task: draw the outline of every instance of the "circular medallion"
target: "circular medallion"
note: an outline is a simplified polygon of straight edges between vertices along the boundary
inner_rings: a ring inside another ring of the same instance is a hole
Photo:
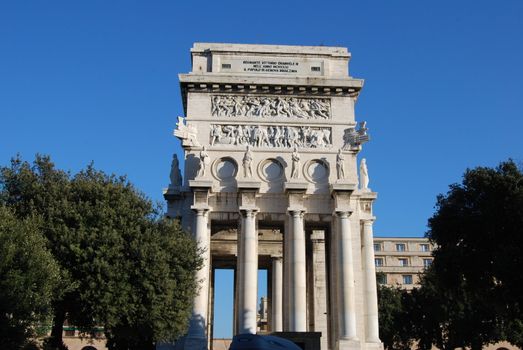
[[[224,157],[216,160],[213,165],[213,173],[214,177],[221,181],[229,181],[233,180],[236,176],[238,169],[238,167],[234,159],[228,157]]]
[[[313,183],[327,183],[329,176],[329,168],[328,164],[324,161],[319,159],[314,159],[307,162],[304,167],[304,174],[307,180]]]
[[[277,159],[270,158],[261,162],[258,167],[258,172],[261,179],[267,182],[272,182],[281,180],[283,178],[284,170],[283,166]]]

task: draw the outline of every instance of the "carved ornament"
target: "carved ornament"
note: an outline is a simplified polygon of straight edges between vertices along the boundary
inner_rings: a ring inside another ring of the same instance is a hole
[[[331,132],[331,128],[321,127],[299,126],[279,126],[257,125],[230,125],[212,124],[210,132],[210,145],[240,145],[244,146],[249,145],[255,147],[284,148],[291,148],[295,147],[306,148],[328,148],[332,147]]]
[[[263,118],[280,117],[310,119],[331,119],[331,112],[330,99],[324,98],[308,98],[286,97],[279,96],[275,97],[263,96],[248,96],[226,95],[215,95],[211,97],[211,115],[219,117],[258,117]]]

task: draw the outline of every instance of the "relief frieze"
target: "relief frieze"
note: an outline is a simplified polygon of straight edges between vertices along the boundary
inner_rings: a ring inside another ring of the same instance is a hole
[[[280,117],[310,119],[331,119],[331,110],[330,99],[324,98],[305,98],[274,96],[248,96],[226,95],[215,95],[211,97],[211,115],[219,117],[258,117],[263,118]]]
[[[259,125],[228,125],[212,124],[210,132],[210,143],[212,146],[217,145],[249,145],[255,147],[284,148],[291,148],[295,147],[308,148],[328,148],[332,147],[331,132],[331,128],[323,127],[297,126],[281,126]]]

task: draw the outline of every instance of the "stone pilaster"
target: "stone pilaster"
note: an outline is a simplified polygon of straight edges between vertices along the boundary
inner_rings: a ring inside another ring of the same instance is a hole
[[[309,324],[313,326],[313,331],[322,333],[321,342],[321,349],[328,349],[328,332],[327,287],[327,280],[325,242],[325,231],[321,230],[313,230],[311,236],[312,249],[311,272],[309,280],[310,285],[309,288],[310,293],[309,302],[312,306],[313,310],[309,314]]]
[[[365,302],[365,330],[366,342],[375,343],[381,343],[379,336],[378,311],[375,264],[374,259],[373,234],[372,226],[374,219],[364,219],[361,226],[362,232],[362,250],[363,270]]]
[[[272,309],[272,332],[279,332],[283,331],[283,264],[283,259],[280,257],[276,257],[272,259],[272,299],[271,303]]]

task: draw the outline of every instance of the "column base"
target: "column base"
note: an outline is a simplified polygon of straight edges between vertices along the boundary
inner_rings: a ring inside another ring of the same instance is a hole
[[[205,338],[197,338],[186,336],[182,336],[184,337],[179,338],[176,342],[173,349],[176,350],[207,350],[208,348],[207,339]]]
[[[362,344],[359,340],[355,339],[356,340],[343,339],[339,339],[337,342],[336,346],[337,350],[361,350],[362,348]]]
[[[383,350],[384,348],[383,344],[380,340],[376,340],[378,341],[367,342],[363,344],[365,350]]]

